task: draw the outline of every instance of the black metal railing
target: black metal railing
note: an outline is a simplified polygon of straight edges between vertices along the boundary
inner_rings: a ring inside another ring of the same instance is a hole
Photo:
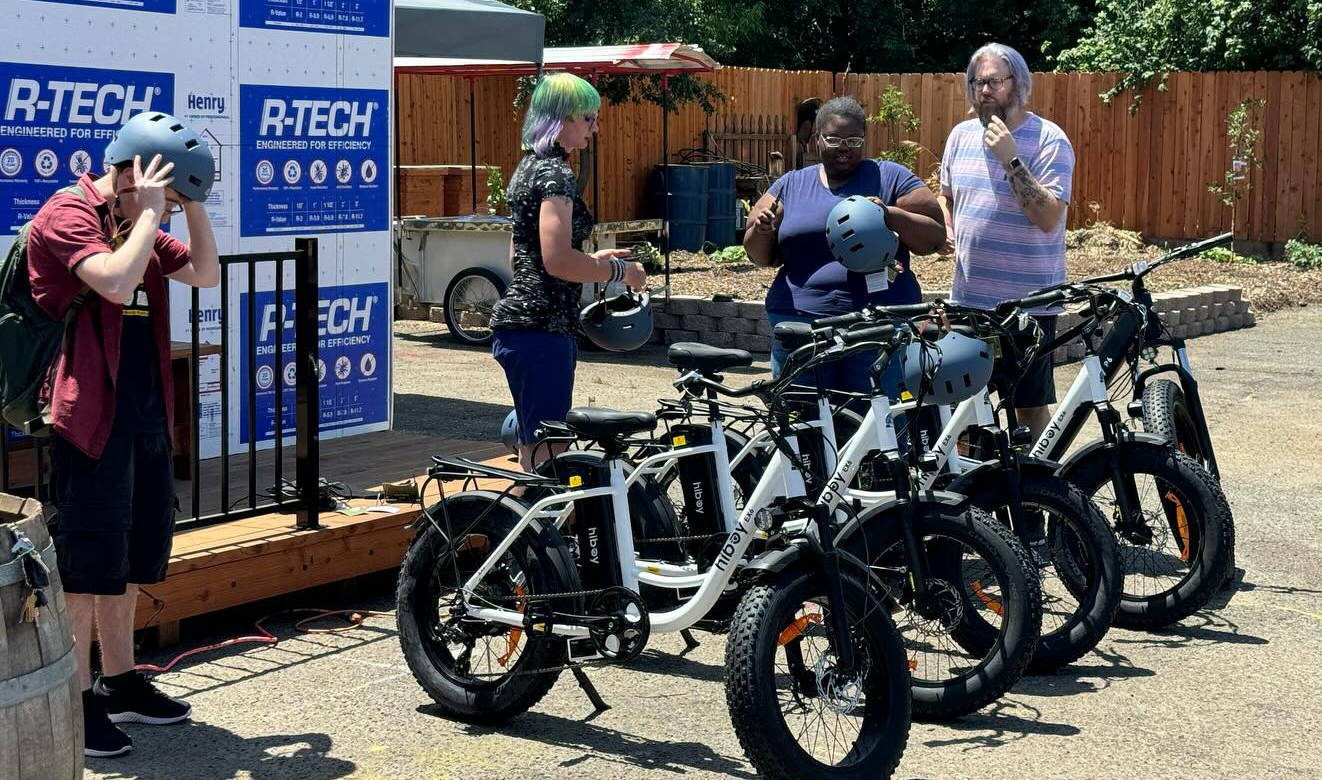
[[[221,269],[218,354],[219,364],[219,494],[214,511],[204,511],[201,449],[202,405],[201,368],[203,356],[199,290],[193,287],[189,363],[190,406],[188,475],[191,485],[191,498],[175,529],[180,531],[273,512],[294,512],[297,528],[318,528],[319,495],[318,258],[317,239],[298,238],[293,251],[223,255],[220,259]],[[249,356],[239,392],[247,394],[247,492],[231,503],[231,459],[239,454],[230,451],[230,361],[234,353],[229,326],[233,269],[246,267],[246,339],[238,346]],[[263,362],[259,360],[257,317],[257,269],[262,264],[274,264],[275,343],[271,364],[275,397],[272,417],[273,459],[270,490],[262,490],[258,464],[258,371]],[[3,492],[34,497],[43,502],[50,500],[47,440],[41,436],[10,442],[12,429],[6,427],[0,437],[0,488]],[[292,486],[284,477],[285,430],[284,421],[285,383],[280,369],[285,350],[284,326],[285,272],[290,261],[294,264],[295,476]]]

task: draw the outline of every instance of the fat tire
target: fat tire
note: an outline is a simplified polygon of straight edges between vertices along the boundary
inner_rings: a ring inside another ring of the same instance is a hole
[[[960,542],[981,555],[1003,586],[1003,627],[998,632],[983,620],[966,618],[949,630],[954,640],[971,653],[981,653],[981,660],[963,675],[944,681],[912,680],[914,721],[945,722],[970,714],[997,700],[1024,675],[1035,651],[1041,627],[1041,591],[1027,552],[1011,531],[978,508],[931,503],[920,506],[915,528],[919,537],[936,536]],[[894,549],[902,555],[903,535],[899,509],[892,508],[877,514],[864,514],[857,531],[840,540],[839,545],[870,565],[884,552]],[[931,562],[929,554],[933,577],[941,574],[942,565]],[[902,628],[908,623],[897,619]]]
[[[472,724],[500,724],[532,708],[553,687],[565,658],[565,644],[561,638],[527,637],[528,646],[512,670],[554,668],[550,671],[510,675],[489,683],[463,684],[437,668],[441,660],[429,647],[426,603],[429,591],[431,574],[446,543],[443,533],[425,523],[408,549],[400,569],[396,592],[397,622],[402,650],[412,675],[446,717]],[[517,556],[536,592],[559,593],[578,590],[569,552],[557,531],[535,525],[525,530],[509,553]],[[504,539],[519,520],[518,503],[508,498],[471,529],[495,540]],[[457,502],[450,507],[451,529],[468,528],[491,502],[471,500]],[[440,503],[428,510],[441,523]],[[554,604],[556,610],[565,610],[569,604]]]
[[[767,780],[801,780],[805,778],[828,778],[832,780],[884,780],[892,775],[904,752],[911,724],[909,678],[906,656],[899,635],[875,594],[868,591],[857,578],[842,574],[842,583],[851,616],[866,609],[867,652],[871,658],[881,660],[873,665],[883,677],[878,687],[890,692],[876,714],[877,720],[867,724],[869,737],[875,741],[870,753],[852,766],[827,765],[804,751],[781,716],[775,688],[775,663],[781,619],[787,609],[796,609],[807,599],[825,595],[825,581],[820,574],[800,569],[773,582],[755,584],[745,592],[734,615],[726,648],[726,699],[736,735],[749,761]]]
[[[1179,385],[1172,380],[1161,378],[1153,381],[1145,387],[1141,396],[1143,430],[1164,438],[1170,446],[1185,453],[1206,470],[1209,466],[1208,459],[1201,450],[1196,435],[1196,424]],[[1229,520],[1231,541],[1224,582],[1229,583],[1234,579],[1235,567],[1234,527],[1232,514]]]
[[[1044,626],[1028,668],[1030,673],[1049,673],[1082,657],[1097,645],[1112,625],[1121,600],[1123,576],[1119,555],[1114,538],[1103,516],[1078,488],[1065,479],[1044,474],[1022,473],[1020,487],[1022,503],[1046,510],[1051,517],[1061,519],[1072,532],[1073,539],[1081,546],[1085,560],[1098,563],[1089,567],[1082,581],[1062,581],[1078,601],[1078,607],[1062,625],[1049,631]],[[971,492],[969,499],[973,505],[994,516],[1000,508],[1006,509],[1004,491],[990,487]],[[1060,532],[1049,525],[1047,529],[1047,552],[1059,555],[1064,552],[1051,543],[1053,531]]]
[[[1192,458],[1172,448],[1133,441],[1124,443],[1120,461],[1129,473],[1148,475],[1187,498],[1189,523],[1195,524],[1200,544],[1197,558],[1185,576],[1174,586],[1150,597],[1124,591],[1114,625],[1136,629],[1153,629],[1171,625],[1201,609],[1207,604],[1223,582],[1234,544],[1234,535],[1229,506],[1218,482]],[[1110,485],[1110,468],[1104,451],[1099,450],[1096,455],[1081,462],[1066,475],[1091,499],[1103,488]],[[1123,540],[1119,541],[1124,566]],[[1126,565],[1125,574],[1131,573]]]

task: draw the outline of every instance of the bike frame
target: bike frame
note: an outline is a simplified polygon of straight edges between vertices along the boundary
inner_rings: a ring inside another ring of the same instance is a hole
[[[514,610],[480,605],[472,600],[478,586],[516,539],[534,523],[545,519],[560,529],[578,501],[609,496],[616,533],[616,556],[621,584],[637,592],[639,583],[678,590],[698,590],[675,609],[648,614],[652,632],[674,632],[693,626],[710,611],[727,587],[754,538],[767,536],[753,522],[757,513],[781,497],[800,497],[806,494],[803,477],[790,458],[798,455],[797,439],[792,432],[783,438],[789,453],[777,446],[773,458],[741,512],[735,512],[732,481],[723,480],[718,493],[729,534],[720,554],[709,569],[700,572],[696,564],[682,565],[636,558],[631,524],[620,519],[629,517],[627,496],[630,486],[665,469],[670,462],[680,458],[711,454],[716,458],[718,473],[729,474],[729,461],[719,420],[712,421],[714,443],[659,453],[644,459],[629,476],[620,459],[611,459],[609,486],[568,491],[536,501],[463,586],[465,608],[471,618],[522,628],[526,614]],[[898,458],[898,445],[888,398],[884,394],[872,399],[864,425],[841,453],[838,465],[814,504],[831,516],[844,498],[843,487],[853,479],[862,457],[876,450]],[[551,627],[551,634],[564,637],[587,637],[587,627],[556,624]]]

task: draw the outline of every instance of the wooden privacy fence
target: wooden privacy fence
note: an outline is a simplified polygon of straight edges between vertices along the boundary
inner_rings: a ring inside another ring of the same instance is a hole
[[[1071,226],[1103,220],[1157,238],[1200,237],[1230,228],[1230,212],[1207,187],[1222,180],[1232,160],[1226,139],[1226,116],[1245,97],[1267,101],[1260,115],[1262,168],[1249,172],[1249,194],[1240,204],[1236,235],[1249,240],[1276,242],[1299,236],[1322,242],[1322,81],[1313,73],[1285,72],[1216,73],[1172,73],[1165,89],[1147,88],[1137,114],[1129,113],[1130,94],[1123,94],[1107,105],[1097,97],[1116,82],[1116,74],[1035,73],[1030,109],[1060,125],[1072,141],[1077,158],[1070,215]],[[922,146],[916,172],[926,179],[938,162],[950,129],[968,116],[962,74],[839,74],[726,67],[708,77],[730,98],[711,117],[690,105],[671,115],[669,152],[674,163],[682,149],[702,146],[706,132],[733,158],[764,167],[772,149],[789,156],[795,106],[804,99],[846,94],[856,97],[872,115],[887,85],[900,88],[920,119],[920,130],[904,137]],[[644,216],[646,179],[661,156],[661,114],[654,104],[603,105],[599,153],[600,192],[594,210],[602,221]],[[437,76],[406,76],[400,79],[400,160],[404,165],[466,163],[468,159],[468,83],[461,79]],[[520,117],[513,108],[514,79],[476,80],[478,163],[499,165],[507,179],[517,161]],[[898,141],[874,125],[869,134],[868,152],[873,155]]]

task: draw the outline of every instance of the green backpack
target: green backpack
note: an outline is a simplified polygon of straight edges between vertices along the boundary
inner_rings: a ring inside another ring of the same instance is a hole
[[[76,295],[62,319],[53,319],[36,303],[31,294],[26,248],[31,221],[19,228],[16,239],[0,265],[0,414],[4,422],[29,435],[46,435],[45,405],[40,402],[39,396],[51,368],[62,349],[66,332],[81,308],[88,291],[86,286]],[[75,185],[59,191],[74,194],[85,201],[86,195],[80,186]]]

